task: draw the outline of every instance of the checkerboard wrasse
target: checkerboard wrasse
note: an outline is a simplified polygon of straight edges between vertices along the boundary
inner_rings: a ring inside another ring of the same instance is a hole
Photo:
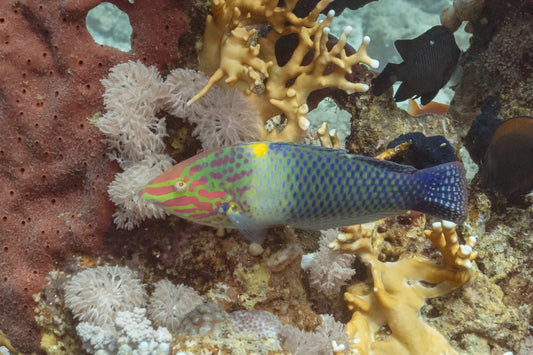
[[[238,228],[251,241],[262,242],[267,228],[282,225],[291,225],[298,228],[319,230],[367,222],[394,215],[410,210],[431,214],[439,218],[461,223],[465,220],[467,212],[467,200],[465,176],[462,163],[452,162],[421,170],[387,161],[351,154],[343,150],[291,143],[260,142],[235,145],[203,152],[176,165],[143,187],[139,192],[140,197],[150,201],[185,219],[213,227]]]

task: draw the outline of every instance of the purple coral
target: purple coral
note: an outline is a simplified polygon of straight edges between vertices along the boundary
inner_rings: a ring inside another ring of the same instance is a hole
[[[268,337],[278,339],[278,337],[283,328],[283,326],[279,319],[273,314],[267,311],[261,310],[241,310],[239,311],[231,312],[229,316],[235,328],[239,332],[250,332],[255,334],[260,338]]]

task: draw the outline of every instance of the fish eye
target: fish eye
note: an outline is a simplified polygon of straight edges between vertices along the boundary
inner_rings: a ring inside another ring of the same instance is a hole
[[[184,192],[187,186],[187,184],[186,182],[182,180],[178,180],[175,184],[176,189],[180,192]]]

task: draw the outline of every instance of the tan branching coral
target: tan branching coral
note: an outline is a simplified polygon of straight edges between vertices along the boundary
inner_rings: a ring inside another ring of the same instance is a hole
[[[345,46],[351,27],[345,28],[337,43],[328,49],[329,27],[335,13],[331,10],[324,20],[317,22],[317,17],[332,0],[321,0],[305,18],[299,18],[292,12],[298,0],[286,0],[283,6],[278,6],[278,0],[214,0],[206,24],[203,47],[200,57],[201,70],[212,75],[206,86],[188,101],[192,104],[201,97],[216,83],[226,76],[225,82],[230,86],[237,86],[259,107],[261,119],[265,123],[275,116],[285,114],[286,120],[284,128],[275,127],[262,129],[262,140],[301,141],[309,125],[307,118],[307,98],[312,91],[328,87],[334,87],[350,92],[362,92],[368,90],[368,85],[346,81],[345,74],[351,73],[353,65],[363,63],[376,68],[378,63],[365,54],[370,39],[366,36],[357,52],[351,55],[346,54]],[[276,44],[283,36],[298,34],[298,43],[287,63],[279,64],[276,58]],[[303,64],[304,59],[312,53],[311,63]]]
[[[475,259],[478,253],[472,249],[476,242],[476,238],[471,236],[467,240],[464,245],[460,245],[454,222],[444,221],[442,223],[437,222],[432,225],[432,230],[426,230],[424,233],[427,238],[439,249],[443,257],[444,264],[450,267],[455,267],[464,271],[471,268],[472,264],[471,261]],[[463,271],[461,275],[458,271],[457,275],[465,278],[460,282],[462,283],[466,281],[468,277],[468,273]]]
[[[456,288],[468,280],[471,262],[477,254],[472,250],[476,238],[470,238],[465,246],[459,243],[453,222],[434,223],[433,230],[425,232],[426,237],[432,241],[443,255],[443,264],[418,256],[405,257],[396,262],[383,262],[378,260],[380,239],[375,223],[371,223],[346,227],[336,240],[330,243],[330,248],[354,254],[369,267],[373,281],[372,287],[365,283],[357,283],[350,286],[344,296],[349,309],[355,312],[347,326],[347,333],[350,338],[354,338],[353,352],[359,354],[437,354],[441,353],[456,354],[456,352],[439,332],[424,322],[420,317],[419,313],[425,299],[443,295]]]

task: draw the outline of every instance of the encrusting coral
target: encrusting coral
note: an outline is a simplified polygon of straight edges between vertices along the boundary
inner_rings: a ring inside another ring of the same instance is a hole
[[[301,141],[309,127],[307,98],[312,91],[334,86],[349,93],[368,91],[368,85],[349,81],[344,77],[352,72],[352,66],[361,63],[374,67],[378,66],[378,62],[365,55],[369,40],[366,36],[356,53],[348,56],[345,49],[347,38],[351,31],[350,26],[345,29],[337,42],[328,48],[329,34],[329,26],[335,13],[332,9],[325,19],[317,22],[318,15],[327,7],[331,0],[321,0],[307,16],[299,18],[292,11],[296,5],[297,0],[286,0],[282,6],[278,6],[278,0],[215,0],[212,5],[211,14],[207,18],[202,51],[200,57],[200,67],[204,72],[212,74],[207,84],[189,101],[191,105],[210,90],[214,84],[226,77],[225,82],[230,86],[237,86],[259,108],[261,120],[265,123],[275,116],[284,114],[286,118],[285,127],[262,128],[261,140]],[[279,63],[277,57],[277,46],[292,35],[297,35],[300,39],[290,58],[286,63]]]
[[[442,266],[435,261],[417,256],[404,256],[398,262],[383,262],[378,259],[380,238],[376,223],[372,223],[348,227],[329,245],[333,249],[354,254],[371,269],[373,287],[361,282],[349,286],[344,296],[349,308],[355,312],[347,327],[347,333],[350,338],[356,339],[353,349],[359,354],[379,353],[414,354],[456,353],[440,333],[425,323],[420,317],[419,313],[425,299],[446,294],[468,280],[471,262],[477,255],[472,249],[476,238],[470,238],[465,245],[460,245],[454,224],[450,222],[437,222],[433,224],[433,230],[425,232],[427,238],[431,240],[444,256]]]

